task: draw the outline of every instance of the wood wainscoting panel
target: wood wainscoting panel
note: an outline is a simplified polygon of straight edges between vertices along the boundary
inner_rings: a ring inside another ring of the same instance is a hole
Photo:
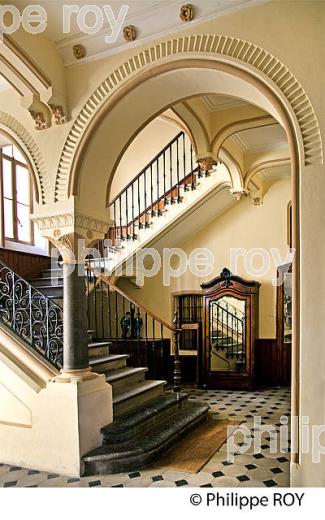
[[[256,339],[255,346],[255,386],[274,386],[279,384],[279,370],[278,351],[276,338],[268,338],[264,339]]]
[[[38,277],[41,271],[50,267],[50,258],[46,256],[18,251],[0,248],[0,260],[4,263],[20,276],[25,279],[30,279]]]

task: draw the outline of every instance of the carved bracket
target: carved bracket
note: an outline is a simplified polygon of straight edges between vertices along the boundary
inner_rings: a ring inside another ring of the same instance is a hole
[[[223,285],[226,287],[228,287],[232,285],[231,278],[232,274],[231,274],[230,270],[225,267],[220,274],[220,277],[224,280]]]

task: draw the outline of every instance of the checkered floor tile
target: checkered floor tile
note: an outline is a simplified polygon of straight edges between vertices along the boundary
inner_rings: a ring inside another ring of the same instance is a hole
[[[230,438],[234,447],[231,459],[229,461],[229,441],[220,448],[199,473],[195,474],[171,471],[164,468],[156,469],[149,468],[130,473],[77,478],[73,477],[63,477],[57,474],[40,472],[36,470],[0,464],[0,487],[185,487],[289,487],[289,459],[290,443],[280,446],[279,433],[280,427],[290,425],[290,390],[286,388],[277,388],[255,391],[256,392],[188,389],[189,397],[210,403],[212,416],[217,419],[230,418],[241,419],[244,428],[234,433]],[[261,418],[259,423],[253,422],[256,417]]]

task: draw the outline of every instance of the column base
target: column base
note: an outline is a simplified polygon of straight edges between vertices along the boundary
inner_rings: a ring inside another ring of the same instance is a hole
[[[21,378],[14,372],[10,396],[11,414],[13,418],[11,423],[2,424],[0,419],[0,448],[1,462],[67,476],[78,477],[82,475],[84,470],[82,456],[102,444],[101,428],[113,421],[112,397],[112,390],[111,385],[107,384],[103,375],[94,374],[89,371],[82,371],[81,375],[63,373],[55,379],[48,382],[45,388],[35,388],[35,383],[23,374]],[[13,403],[13,395],[16,395],[19,401]]]
[[[90,369],[76,371],[64,371],[43,390],[40,394],[43,412],[42,423],[45,429],[42,443],[47,453],[42,454],[48,465],[52,458],[51,466],[46,469],[62,474],[74,476],[80,476],[83,472],[83,464],[81,459],[84,454],[101,445],[102,441],[100,430],[103,426],[112,423],[113,417],[112,386],[106,383],[104,375],[92,373]]]
[[[62,369],[59,376],[54,379],[55,382],[63,383],[78,382],[86,381],[91,379],[95,379],[96,377],[100,377],[104,378],[104,375],[97,374],[92,372],[91,368],[85,368],[87,369],[71,370],[66,370]]]

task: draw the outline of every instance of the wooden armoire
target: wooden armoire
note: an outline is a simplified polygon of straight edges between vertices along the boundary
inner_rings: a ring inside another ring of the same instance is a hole
[[[203,318],[202,371],[201,383],[203,387],[210,389],[252,389],[254,385],[254,351],[255,341],[258,335],[258,316],[260,283],[255,281],[249,281],[231,274],[225,267],[219,277],[201,285],[203,294]]]

